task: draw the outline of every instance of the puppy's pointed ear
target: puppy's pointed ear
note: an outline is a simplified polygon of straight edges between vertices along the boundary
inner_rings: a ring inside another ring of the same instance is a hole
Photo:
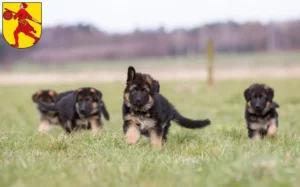
[[[49,90],[48,94],[49,94],[56,102],[57,98],[58,93],[54,90]]]
[[[157,80],[153,80],[153,81],[150,87],[151,87],[151,91],[154,93],[159,93],[160,91],[160,85],[158,81]]]
[[[270,87],[266,86],[264,88],[266,92],[267,98],[269,101],[272,101],[274,97],[274,89]]]
[[[36,92],[32,95],[32,99],[34,103],[35,101],[36,103],[37,99],[42,92],[41,90]]]
[[[246,88],[248,89],[244,90],[244,97],[246,101],[250,101],[251,100],[250,95],[250,88]]]
[[[130,84],[133,80],[135,78],[136,72],[134,68],[135,67],[129,66],[128,69],[127,75],[127,79],[126,84]]]
[[[95,90],[95,94],[98,100],[99,103],[102,99],[102,92],[98,90],[94,89],[92,90]]]
[[[91,95],[92,95],[94,99],[96,98],[98,102],[100,102],[102,98],[102,92],[94,88],[90,88]]]
[[[159,93],[160,89],[160,85],[158,81],[153,79],[150,75],[146,74],[145,75],[146,81],[148,82],[150,86],[150,90],[151,94],[154,94]]]

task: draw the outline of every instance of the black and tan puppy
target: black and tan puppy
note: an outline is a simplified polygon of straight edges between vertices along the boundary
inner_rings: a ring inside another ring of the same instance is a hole
[[[44,107],[39,104],[38,104],[37,100],[38,101],[44,102],[50,104],[54,104],[60,100],[63,97],[67,95],[73,91],[68,91],[60,93],[58,93],[54,90],[50,89],[43,89],[36,92],[32,95],[32,98],[33,102],[37,104],[37,109],[40,115],[40,121],[38,131],[41,133],[45,133],[50,130],[50,129],[52,125],[61,125],[61,124],[58,117],[58,113],[55,111],[48,110]]]
[[[184,127],[192,129],[205,127],[210,124],[210,120],[193,120],[186,118],[180,114],[170,102],[158,92],[160,87],[159,82],[155,80],[148,74],[137,73],[131,65],[128,69],[126,87],[124,91],[124,100],[122,109],[123,115],[123,130],[127,143],[134,144],[138,141],[141,135],[143,135],[150,138],[152,146],[158,148],[162,147],[163,141],[166,141],[169,128],[172,120]]]
[[[275,102],[273,101],[274,93],[274,89],[264,84],[256,84],[258,83],[252,85],[244,91],[244,97],[247,102],[246,107],[245,113],[245,117],[247,124],[248,132],[248,136],[250,139],[254,139],[258,140],[262,139],[266,136],[274,137],[277,133],[278,125],[278,114],[276,110],[280,106]]]
[[[84,87],[76,90],[67,95],[55,104],[49,104],[42,102],[37,102],[41,105],[47,110],[54,111],[58,112],[59,119],[63,125],[67,133],[69,133],[74,130],[81,128],[91,129],[94,135],[98,134],[103,128],[103,123],[101,117],[101,113],[103,114],[106,120],[109,120],[109,114],[104,103],[102,99],[102,93],[98,90],[94,88],[88,87]]]

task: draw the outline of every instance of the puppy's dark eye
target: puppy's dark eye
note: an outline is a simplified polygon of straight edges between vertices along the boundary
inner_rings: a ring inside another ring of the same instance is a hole
[[[91,101],[93,99],[91,98],[85,98],[85,101]]]
[[[257,94],[256,96],[255,94],[255,98],[262,98],[262,95],[261,94]]]

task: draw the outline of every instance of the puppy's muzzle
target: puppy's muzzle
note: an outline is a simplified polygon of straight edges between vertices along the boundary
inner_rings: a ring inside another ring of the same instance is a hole
[[[46,108],[39,106],[38,109],[42,112],[47,112],[48,110]]]
[[[89,111],[85,108],[79,108],[79,113],[83,115],[88,115],[89,113]]]
[[[255,110],[259,112],[262,111],[262,108],[260,104],[260,103],[259,99],[255,104]]]
[[[142,94],[138,93],[136,99],[136,103],[138,106],[141,105],[141,95]]]

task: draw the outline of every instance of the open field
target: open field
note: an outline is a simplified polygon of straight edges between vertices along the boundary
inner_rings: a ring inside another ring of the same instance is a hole
[[[205,56],[195,56],[193,57],[178,57],[154,59],[111,61],[88,62],[56,64],[57,63],[39,65],[32,63],[22,63],[13,65],[8,72],[0,71],[0,84],[4,84],[8,85],[15,84],[42,84],[71,83],[75,82],[80,83],[86,83],[113,82],[126,80],[126,72],[128,65],[133,65],[137,70],[150,73],[159,80],[169,81],[192,80],[204,80],[207,76],[206,63]],[[272,53],[219,54],[216,55],[214,74],[215,79],[220,80],[228,80],[245,79],[261,77],[268,78],[300,78],[300,52],[274,52]]]
[[[0,187],[12,186],[16,187],[31,186],[70,186],[74,187],[85,186],[162,186],[231,186],[254,186],[259,187],[274,186],[300,186],[300,101],[299,92],[300,78],[286,79],[267,79],[263,81],[275,89],[275,100],[280,104],[279,113],[279,136],[274,139],[266,139],[260,142],[254,142],[247,139],[244,117],[244,107],[243,90],[253,82],[261,81],[257,78],[250,80],[226,80],[218,81],[215,88],[207,88],[203,82],[198,80],[180,81],[161,81],[161,91],[178,109],[184,115],[191,118],[210,118],[213,124],[205,129],[193,130],[184,129],[173,123],[169,136],[169,141],[162,150],[153,150],[146,139],[141,139],[136,146],[127,146],[122,138],[122,128],[121,112],[122,94],[125,82],[105,83],[92,83],[54,84],[45,86],[41,84],[21,85],[0,85],[0,101]],[[61,128],[56,126],[47,136],[41,136],[37,134],[38,117],[31,99],[32,93],[39,89],[48,87],[61,91],[68,89],[74,89],[82,86],[94,86],[103,92],[104,100],[111,115],[111,121],[105,121],[105,133],[97,137],[92,137],[90,132],[77,133],[71,136],[65,136]]]
[[[64,62],[40,63],[42,64],[31,62],[19,62],[11,67],[12,72],[75,72],[83,71],[87,72],[92,71],[123,71],[130,64],[138,68],[155,70],[160,69],[169,69],[170,67],[173,69],[180,69],[184,68],[191,69],[197,68],[202,69],[206,67],[206,55],[201,55],[197,56],[175,57],[140,59],[118,60],[106,61],[108,60],[100,60],[96,62]],[[295,51],[291,52],[273,52],[251,53],[217,53],[215,56],[215,66],[219,68],[229,68],[236,67],[240,68],[261,67],[269,66],[283,68],[292,67],[300,64],[300,51]]]

